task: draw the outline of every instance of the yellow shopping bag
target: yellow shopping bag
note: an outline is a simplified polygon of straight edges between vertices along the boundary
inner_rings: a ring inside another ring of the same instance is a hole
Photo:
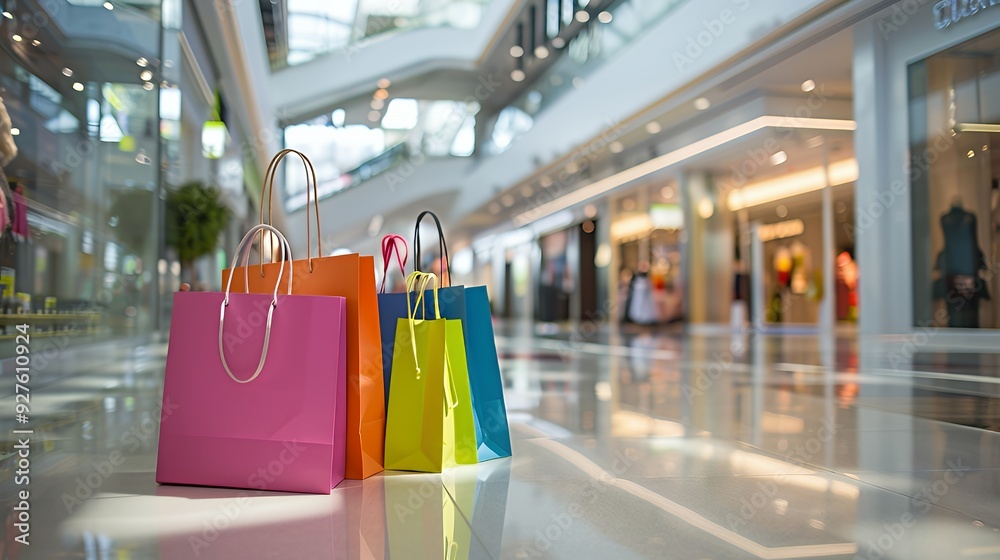
[[[385,469],[427,472],[440,472],[445,468],[459,464],[473,464],[477,462],[477,448],[462,322],[458,320],[424,318],[425,292],[428,284],[433,284],[434,317],[440,316],[436,275],[415,271],[407,279],[407,318],[398,320],[396,332],[396,354],[393,361],[387,415],[385,446]],[[411,308],[411,294],[416,288],[416,299]]]

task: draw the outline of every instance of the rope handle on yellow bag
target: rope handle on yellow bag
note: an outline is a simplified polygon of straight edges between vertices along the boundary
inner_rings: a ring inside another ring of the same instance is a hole
[[[306,177],[306,183],[307,206],[306,210],[307,228],[307,258],[310,272],[313,271],[313,259],[311,251],[311,220],[308,207],[311,201],[315,201],[314,210],[317,223],[318,257],[323,257],[318,195],[318,182],[314,166],[307,156],[295,149],[286,148],[278,152],[272,159],[265,173],[260,202],[260,222],[264,224],[264,201],[267,197],[267,224],[272,220],[274,183],[279,163],[289,154],[293,153],[299,156],[303,164]],[[261,245],[260,254],[260,275],[264,277],[263,266],[263,245]],[[310,201],[310,186],[312,196]]]
[[[411,344],[417,371],[417,379],[421,379],[421,372],[418,362],[415,334],[416,314],[416,309],[421,308],[421,321],[426,320],[425,295],[428,284],[433,281],[434,317],[439,319],[443,318],[440,311],[438,277],[433,273],[425,273],[417,271],[410,274],[407,280],[407,297],[408,319],[411,337]],[[450,410],[456,408],[459,404],[454,376],[452,373],[448,378],[448,384],[445,388],[446,401]],[[414,303],[411,316],[409,294],[416,289],[417,297]],[[445,357],[449,373],[454,371],[451,365],[451,359],[446,350]],[[422,279],[418,288],[417,283],[418,279]]]
[[[427,284],[432,281],[434,282],[435,311],[439,311],[437,295],[437,277],[432,273],[425,273],[417,271],[410,274],[407,278],[406,289],[407,311],[407,319],[411,337],[411,346],[413,353],[417,379],[421,379],[421,369],[419,365],[419,361],[415,335],[415,324],[419,321],[426,320],[426,313],[422,313],[422,319],[416,319],[416,308],[422,305]],[[420,285],[415,305],[411,306],[411,302],[410,295],[412,291],[417,290],[417,281],[423,281]]]

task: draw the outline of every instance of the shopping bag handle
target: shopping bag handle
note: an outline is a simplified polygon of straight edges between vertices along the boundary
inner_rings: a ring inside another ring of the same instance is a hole
[[[273,314],[278,302],[278,292],[285,267],[287,251],[288,261],[292,260],[290,247],[287,240],[279,230],[267,224],[258,224],[249,230],[240,243],[235,253],[228,278],[224,299],[220,307],[219,338],[219,356],[226,372],[235,382],[242,384],[248,383],[256,379],[261,372],[266,360],[270,336]],[[242,256],[244,263],[244,274],[248,267],[250,251],[253,239],[257,233],[265,230],[269,231],[279,239],[281,246],[281,263],[278,276],[272,296],[272,302],[268,309],[264,341],[259,362],[255,372],[250,378],[244,380],[237,377],[232,372],[225,355],[224,340],[224,328],[225,312],[228,305],[233,275]],[[289,275],[287,283],[287,293],[291,295],[293,280],[293,268],[289,264]]]
[[[448,286],[451,286],[450,257],[449,259],[448,250],[441,222],[434,212],[426,210],[419,214],[415,226],[413,246],[414,248],[414,259],[413,268],[414,272],[420,271],[421,261],[421,245],[419,231],[420,223],[425,216],[430,215],[433,219],[437,228],[439,239],[439,250],[444,261],[444,267],[442,267],[442,286],[446,281]]]
[[[271,224],[272,216],[274,183],[279,163],[289,154],[297,154],[303,163],[307,183],[306,187],[307,201],[306,213],[307,227],[307,258],[310,272],[313,271],[313,258],[311,252],[311,220],[309,212],[310,198],[310,187],[315,210],[317,226],[318,253],[317,257],[323,257],[318,195],[318,182],[314,166],[307,156],[300,151],[293,149],[287,148],[278,152],[272,159],[267,168],[264,179],[260,202],[260,223]],[[263,262],[263,251],[261,247],[260,258],[260,275],[264,277]],[[267,197],[267,221],[264,220],[264,202]]]
[[[391,257],[394,253],[401,272],[405,275],[405,266],[408,259],[408,249],[406,241],[402,236],[394,234],[390,234],[383,237],[382,241],[383,271],[382,280],[380,286],[379,293],[385,293],[385,286]],[[402,254],[399,247],[400,243],[402,246]]]
[[[421,369],[419,365],[419,361],[415,336],[415,326],[418,321],[421,322],[426,319],[426,313],[423,311],[421,320],[416,319],[416,308],[421,306],[424,299],[424,292],[429,283],[433,281],[434,289],[434,300],[436,317],[440,316],[437,290],[438,286],[437,278],[435,274],[416,271],[408,275],[406,287],[407,313],[407,320],[410,333],[410,338],[416,371],[416,379],[421,379]],[[413,290],[418,290],[417,300],[412,308],[411,303],[410,295]],[[420,282],[418,289],[418,281]]]

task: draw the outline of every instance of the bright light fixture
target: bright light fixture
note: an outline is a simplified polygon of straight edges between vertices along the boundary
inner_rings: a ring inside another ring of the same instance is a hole
[[[3,11],[2,13],[3,17],[4,17],[8,19],[14,19],[14,17],[12,13],[8,11]]]
[[[151,82],[146,81],[142,86],[144,90],[148,91],[152,91],[155,87],[155,85]]]
[[[114,9],[114,5],[109,1],[105,2],[104,1],[103,7],[108,10],[110,11]]]
[[[727,204],[730,210],[734,211],[784,199],[789,197],[820,190],[826,187],[829,179],[829,186],[838,186],[856,181],[859,175],[857,159],[848,159],[830,164],[828,170],[821,166],[797,172],[790,173],[777,178],[750,184],[729,194],[727,198]]]
[[[606,24],[612,22],[613,16],[609,11],[603,11],[598,14],[598,20],[602,23]]]
[[[387,78],[382,78],[377,82],[377,86],[381,89],[386,89],[391,85],[391,81]]]
[[[811,92],[816,88],[816,84],[813,80],[809,79],[801,83],[801,88],[803,92]]]
[[[702,111],[707,109],[711,106],[711,102],[705,97],[701,97],[694,100],[694,105],[697,110]]]
[[[662,131],[662,127],[659,123],[655,121],[650,121],[645,127],[646,131],[650,134],[656,134]]]
[[[590,184],[549,202],[515,216],[514,221],[516,225],[523,225],[590,199],[701,154],[758,131],[771,128],[853,131],[858,127],[855,121],[845,119],[801,118],[785,116],[765,115],[692,143]]]
[[[62,74],[67,77],[71,77],[73,74],[73,70],[67,67],[66,67],[62,69]]]
[[[515,45],[510,48],[510,55],[515,58],[519,58],[523,56],[525,50],[521,46]]]
[[[543,59],[547,58],[549,56],[549,52],[548,48],[543,45],[539,45],[534,52],[536,58]]]
[[[22,37],[22,36],[18,34],[15,34],[11,37],[14,42],[21,42],[23,38]]]
[[[590,20],[590,15],[588,12],[581,10],[576,13],[575,17],[578,22],[585,23]]]
[[[140,73],[140,79],[144,81],[150,81],[152,77],[152,72],[148,70],[146,70]]]
[[[39,40],[35,39],[36,40],[32,40],[32,45],[37,47],[41,45],[41,43]]]
[[[84,86],[85,85],[80,82],[75,82],[72,86],[75,91],[81,92],[84,90]]]
[[[1000,133],[1000,124],[974,123],[960,123],[955,125],[954,130],[961,132],[975,132],[996,133]]]
[[[554,48],[559,49],[565,47],[566,43],[565,39],[561,37],[556,37],[552,39],[551,43]]]
[[[136,64],[140,67],[145,67],[148,65],[148,61],[145,57],[141,57],[136,60]]]
[[[788,158],[786,152],[782,151],[778,151],[770,156],[769,160],[772,165],[776,166],[782,164],[786,162]]]
[[[11,135],[13,136],[17,136],[21,133],[20,132],[19,128],[15,127],[12,127],[10,131]]]
[[[624,150],[624,146],[620,141],[615,141],[609,144],[609,151],[616,154],[620,153]]]
[[[703,219],[708,219],[713,216],[715,211],[715,207],[713,203],[710,199],[706,197],[701,199],[698,203],[697,208],[698,215]]]
[[[510,76],[512,80],[516,82],[520,82],[524,80],[526,76],[525,75],[524,70],[516,69],[512,71]]]

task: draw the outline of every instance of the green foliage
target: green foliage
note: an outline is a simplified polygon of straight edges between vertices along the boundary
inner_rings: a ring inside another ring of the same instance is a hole
[[[184,263],[189,263],[215,250],[217,241],[221,233],[227,227],[230,216],[228,208],[222,203],[218,189],[196,182],[191,182],[169,192],[166,203],[167,244],[176,249],[179,259]]]

